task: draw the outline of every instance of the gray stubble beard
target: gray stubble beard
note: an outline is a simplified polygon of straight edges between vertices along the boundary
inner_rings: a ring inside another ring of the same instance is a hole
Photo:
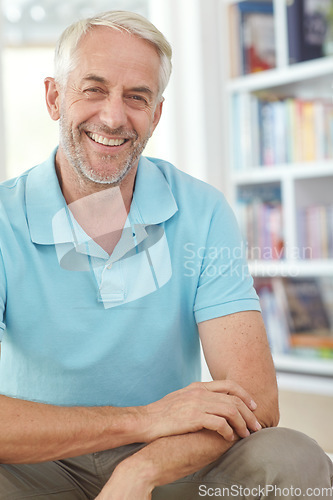
[[[128,156],[121,169],[112,174],[103,176],[99,175],[89,166],[84,158],[83,148],[79,142],[79,137],[75,140],[74,134],[66,125],[65,117],[63,115],[60,119],[60,143],[69,162],[72,166],[81,182],[83,183],[87,180],[95,184],[109,186],[109,187],[118,186],[135,165],[137,160],[143,151],[148,141],[150,136],[146,137],[136,145],[132,152]],[[106,162],[110,160],[117,161],[117,156],[106,155],[101,157],[101,160]],[[138,137],[136,133],[129,137],[123,137],[132,140]],[[81,136],[84,132],[82,123],[80,133]],[[102,132],[101,128],[95,132]],[[120,134],[114,133],[115,136]]]

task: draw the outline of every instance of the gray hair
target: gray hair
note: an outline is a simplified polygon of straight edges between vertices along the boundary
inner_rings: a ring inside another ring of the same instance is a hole
[[[161,97],[168,83],[172,69],[171,57],[172,59],[172,49],[169,43],[161,32],[150,22],[144,17],[136,13],[125,11],[110,11],[98,15],[94,17],[78,21],[69,26],[63,33],[58,41],[55,51],[55,79],[61,85],[65,85],[70,72],[77,66],[78,62],[76,57],[76,53],[81,37],[96,26],[106,26],[120,31],[124,31],[137,36],[151,43],[156,49],[160,58],[159,95]]]

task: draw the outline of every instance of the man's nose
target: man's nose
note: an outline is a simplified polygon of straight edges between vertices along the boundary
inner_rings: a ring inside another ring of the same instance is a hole
[[[127,124],[126,106],[123,100],[122,96],[109,96],[109,98],[104,101],[100,114],[101,121],[108,126],[113,129],[117,129]]]

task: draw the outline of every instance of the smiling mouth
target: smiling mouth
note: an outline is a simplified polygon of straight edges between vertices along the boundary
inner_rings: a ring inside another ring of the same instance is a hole
[[[107,138],[94,133],[87,132],[88,137],[96,143],[111,147],[120,146],[126,142],[127,142],[127,139],[109,139]]]

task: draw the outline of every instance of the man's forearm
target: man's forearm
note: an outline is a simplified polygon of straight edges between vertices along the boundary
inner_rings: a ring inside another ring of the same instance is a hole
[[[0,418],[1,424],[0,447],[0,463],[29,463],[55,460],[99,451],[137,442],[152,442],[166,436],[175,436],[198,432],[204,429],[216,431],[227,441],[232,440],[234,434],[245,437],[249,434],[249,430],[255,431],[260,426],[253,412],[256,406],[247,392],[237,384],[231,381],[215,381],[204,383],[196,383],[169,394],[160,400],[141,407],[120,408],[116,407],[61,407],[15,399],[0,395]]]
[[[145,441],[146,436],[144,430],[143,420],[137,408],[130,408],[100,407],[95,408],[85,407],[61,407],[42,404],[0,396],[0,413],[1,425],[0,448],[0,463],[32,463],[53,460],[80,455],[120,446],[126,444]]]
[[[143,484],[146,489],[152,491],[155,487],[170,483],[197,471],[214,461],[231,448],[231,447],[240,438],[236,438],[234,442],[228,442],[214,431],[203,430],[199,432],[169,437],[161,438],[151,443],[124,461],[117,467],[105,489],[107,493],[109,487],[112,491],[119,486],[119,490],[125,483],[137,486]]]

